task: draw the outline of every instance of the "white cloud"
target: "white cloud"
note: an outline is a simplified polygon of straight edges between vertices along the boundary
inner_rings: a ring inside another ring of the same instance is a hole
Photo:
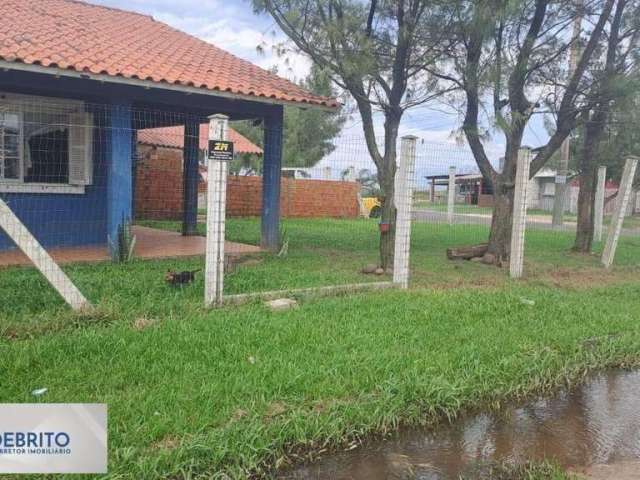
[[[202,39],[266,69],[276,66],[279,75],[297,82],[307,75],[311,66],[310,59],[293,51],[282,57],[272,51],[271,46],[287,39],[268,16],[255,16],[248,0],[129,0],[88,0],[95,3],[151,15],[157,20]],[[401,135],[412,134],[426,141],[451,146],[457,142],[452,133],[460,124],[460,117],[429,109],[423,106],[411,110],[406,113],[401,126]],[[364,147],[364,140],[360,118],[356,111],[347,123],[341,135],[336,141],[351,145],[358,144]],[[542,117],[537,117],[525,133],[525,142],[531,145],[540,145],[547,137],[542,126]],[[490,158],[497,159],[503,154],[503,146],[496,140],[487,143],[485,147]],[[384,132],[382,115],[378,114],[373,117],[376,136],[381,138]],[[264,46],[264,54],[259,54],[256,48],[260,45]],[[361,162],[369,164],[368,159]]]

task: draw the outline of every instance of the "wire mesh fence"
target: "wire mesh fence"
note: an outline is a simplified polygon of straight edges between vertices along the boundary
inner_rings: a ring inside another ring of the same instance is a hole
[[[0,232],[0,277],[3,281],[4,306],[11,309],[43,307],[47,302],[60,303],[40,275],[32,275],[28,267],[35,265],[44,278],[76,309],[109,296],[106,292],[120,286],[143,294],[145,286],[169,284],[170,272],[202,269],[198,258],[204,251],[204,238],[181,235],[185,217],[183,203],[185,188],[182,145],[193,137],[184,130],[184,125],[197,124],[198,120],[176,112],[23,95],[3,94],[0,103],[0,199],[4,207]],[[16,277],[27,287],[26,291],[16,287]],[[156,154],[161,148],[169,154],[161,158]],[[119,270],[109,269],[111,264],[123,265]],[[44,300],[33,302],[32,296],[39,296]],[[196,163],[199,149],[193,148]],[[197,133],[193,138],[197,145]]]
[[[270,182],[260,168],[249,171],[237,170],[227,178],[226,226],[228,262],[225,278],[225,290],[229,295],[271,291],[337,286],[352,286],[363,283],[377,283],[391,280],[391,272],[380,270],[379,251],[379,218],[382,205],[377,177],[366,146],[359,138],[338,140],[319,162],[311,166],[282,166],[277,191],[264,192]],[[265,245],[269,231],[265,232],[265,210],[275,203],[271,196],[277,195],[279,215],[277,243]],[[261,246],[261,254],[244,253],[241,245],[246,244]]]
[[[161,302],[181,294],[200,304],[205,283],[209,192],[220,192],[224,185],[225,211],[213,224],[224,227],[224,291],[226,295],[377,282],[391,279],[391,272],[362,274],[364,264],[378,264],[377,213],[381,206],[377,194],[362,187],[374,183],[375,174],[356,167],[368,154],[362,142],[341,142],[317,165],[310,167],[289,167],[265,160],[280,157],[282,128],[263,119],[263,146],[252,142],[229,126],[228,136],[235,148],[235,156],[227,166],[228,174],[216,182],[209,161],[209,118],[164,110],[7,94],[0,100],[0,199],[2,203],[0,238],[0,280],[13,288],[4,289],[4,296],[14,309],[30,303],[35,311],[49,302],[61,303],[52,293],[55,289],[75,307],[122,297],[154,296]],[[47,299],[33,305],[18,286],[21,282]],[[45,277],[54,288],[46,286]]]
[[[426,282],[436,279],[446,248],[486,243],[490,229],[494,198],[491,184],[479,172],[469,149],[464,144],[399,139],[395,191],[390,193],[363,139],[340,137],[311,166],[297,160],[281,166],[283,126],[262,118],[260,140],[252,142],[233,127],[242,127],[232,121],[223,135],[233,144],[234,156],[224,169],[211,171],[210,119],[173,111],[6,94],[0,100],[0,256],[0,282],[14,287],[3,288],[4,308],[40,310],[54,298],[42,275],[76,307],[115,299],[133,304],[141,297],[153,298],[165,306],[177,298],[200,305],[212,265],[206,262],[208,233],[223,230],[220,262],[225,296],[263,292],[381,284],[404,284],[409,271],[385,266],[385,257],[411,258],[411,274]],[[555,173],[545,168],[528,181],[526,239],[529,244],[542,246],[534,256],[550,249],[566,253],[575,230],[575,187],[572,183],[566,201],[566,221],[561,229],[551,227]],[[640,201],[637,191],[630,191],[622,236],[638,238]],[[399,210],[397,216],[384,214],[391,194]],[[607,180],[603,199],[614,196],[618,185]],[[615,202],[604,202],[605,231]],[[217,217],[210,207],[223,204]],[[212,192],[218,194],[216,202],[210,202]],[[491,159],[498,170],[500,158]]]
[[[481,174],[469,149],[466,144],[448,143],[418,142],[416,161],[415,197],[413,205],[413,220],[416,225],[423,224],[432,231],[448,237],[452,245],[486,242],[490,232],[494,203],[493,185]],[[577,207],[579,188],[576,171],[569,179],[569,185],[564,200],[564,223],[560,226],[551,225],[555,198],[556,169],[545,167],[532,175],[527,184],[527,210],[526,229],[531,232],[547,232],[549,238],[568,239],[575,235],[577,223]],[[640,192],[634,190],[628,204],[623,236],[640,236]],[[613,216],[619,184],[619,179],[608,179],[603,185],[603,219],[605,231]],[[490,160],[497,172],[501,171],[502,159],[494,158]]]

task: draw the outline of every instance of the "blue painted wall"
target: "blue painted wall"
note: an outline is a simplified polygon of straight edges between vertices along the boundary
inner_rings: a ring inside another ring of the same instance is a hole
[[[95,111],[94,116],[94,131],[93,146],[94,168],[93,185],[85,186],[85,194],[46,194],[0,193],[0,197],[6,202],[41,244],[47,247],[106,244],[107,232],[107,197],[106,193],[107,175],[107,148],[101,130],[101,123],[108,119],[103,112]],[[4,232],[0,229],[0,250],[16,247]]]
[[[133,105],[134,114],[128,118],[119,115],[114,120],[116,125],[129,125],[135,129],[175,125],[176,119],[185,114],[197,117],[204,122],[212,113],[224,113],[235,119],[265,118],[265,196],[262,227],[263,245],[276,249],[279,242],[279,181],[282,150],[282,106],[243,100],[229,99],[207,95],[188,95],[175,91],[107,83],[81,78],[53,77],[48,74],[10,71],[0,73],[0,91],[84,100],[94,112],[94,178],[92,186],[87,186],[85,195],[37,194],[0,194],[0,198],[6,201],[42,244],[47,246],[107,245],[108,235],[116,232],[123,219],[131,218],[133,198],[131,192],[133,171],[128,172],[129,181],[123,185],[118,182],[127,178],[127,164],[131,166],[131,155],[126,162],[127,149],[124,145],[126,135],[117,134],[115,139],[109,134],[113,105]],[[0,230],[0,250],[14,247],[13,243]],[[111,169],[109,160],[113,151],[121,160]],[[129,134],[129,153],[133,150],[134,135]],[[147,114],[135,113],[141,107]]]
[[[200,122],[197,117],[187,116],[184,123],[184,148],[183,152],[184,158],[183,193],[184,198],[183,201],[184,206],[182,231],[183,235],[197,235],[198,211],[198,188],[199,166],[198,158],[199,152],[199,136]]]

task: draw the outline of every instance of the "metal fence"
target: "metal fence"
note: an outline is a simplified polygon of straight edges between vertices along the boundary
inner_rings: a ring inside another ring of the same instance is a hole
[[[480,173],[469,147],[464,143],[438,143],[418,141],[416,161],[415,191],[412,216],[415,228],[428,232],[431,238],[439,237],[452,247],[468,246],[486,243],[489,237],[492,221],[494,202],[493,185]],[[553,249],[552,244],[561,245],[564,252],[568,253],[576,233],[577,221],[577,200],[579,189],[577,176],[570,178],[566,196],[563,200],[565,214],[562,225],[553,225],[552,221],[555,192],[556,171],[548,166],[529,176],[528,166],[533,154],[525,149],[521,152],[527,159],[519,168],[516,183],[520,179],[521,186],[516,185],[513,218],[513,228],[511,260],[523,265],[527,240],[539,244],[547,242],[549,251]],[[607,181],[606,167],[600,167],[594,214],[596,251],[600,252],[605,246],[605,241],[610,237],[640,238],[640,193],[629,186],[634,177],[632,164],[628,168],[627,176]],[[490,159],[495,170],[501,172],[503,160],[497,155]],[[521,265],[512,275],[518,277],[523,274]],[[610,266],[611,261],[603,257],[602,263]],[[521,177],[520,173],[526,170],[527,176]],[[420,247],[414,245],[413,254]]]
[[[363,144],[344,142],[328,149],[322,161],[310,168],[264,164],[262,148],[234,131],[234,123],[219,117],[217,128],[209,117],[190,117],[178,112],[9,95],[0,101],[0,280],[15,287],[3,290],[13,304],[23,303],[23,293],[13,279],[25,275],[35,295],[42,290],[43,277],[74,308],[81,309],[108,299],[109,293],[123,288],[143,292],[145,283],[156,295],[164,289],[170,295],[198,291],[207,304],[244,300],[248,294],[316,290],[382,288],[391,285],[392,272],[378,272],[377,213],[380,206],[375,187],[375,173],[359,168],[354,160],[367,154]],[[210,141],[231,141],[236,150],[230,160],[214,160]],[[261,135],[270,149],[281,148],[282,130],[263,128]],[[376,264],[374,269],[362,269],[366,264]]]
[[[427,142],[411,136],[400,139],[393,196],[396,204],[395,235],[389,246],[395,257],[393,268],[383,269],[380,252],[389,224],[380,218],[387,197],[366,144],[359,138],[340,138],[322,150],[319,161],[293,157],[291,165],[265,164],[261,146],[243,137],[225,117],[187,117],[184,113],[18,96],[3,97],[0,114],[0,279],[9,279],[15,271],[35,267],[74,308],[81,309],[108,296],[110,291],[138,281],[143,292],[145,281],[156,293],[194,291],[207,305],[289,295],[407,286],[411,272],[409,258],[417,253],[458,246],[486,242],[491,222],[493,195],[490,184],[479,173],[470,151],[464,144]],[[524,183],[528,216],[521,232],[543,231],[568,238],[576,228],[569,201],[566,224],[560,229],[552,229],[548,196],[553,192],[553,172],[543,171]],[[282,130],[265,128],[259,134],[277,158],[282,148]],[[623,224],[614,213],[601,222],[618,236],[637,235],[637,231]],[[637,207],[636,192],[623,184],[624,213],[632,215]],[[217,142],[224,147],[226,140],[233,143],[234,155],[213,155]],[[603,190],[599,198],[604,211],[607,192]],[[606,249],[610,257],[616,248],[614,240]],[[428,262],[418,268],[430,269]]]

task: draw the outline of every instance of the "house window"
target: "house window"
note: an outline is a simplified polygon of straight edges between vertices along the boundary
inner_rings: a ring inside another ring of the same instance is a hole
[[[552,179],[551,181],[547,181],[543,183],[542,184],[542,195],[545,196],[554,196],[555,194],[555,184]]]
[[[41,97],[6,94],[0,94],[0,192],[63,193],[83,193],[85,185],[91,185],[93,178],[92,152],[93,130],[91,115],[85,112],[83,102],[53,99]]]
[[[9,181],[19,181],[21,177],[21,154],[22,132],[21,127],[22,123],[19,113],[8,111],[2,111],[0,114],[0,180]]]

